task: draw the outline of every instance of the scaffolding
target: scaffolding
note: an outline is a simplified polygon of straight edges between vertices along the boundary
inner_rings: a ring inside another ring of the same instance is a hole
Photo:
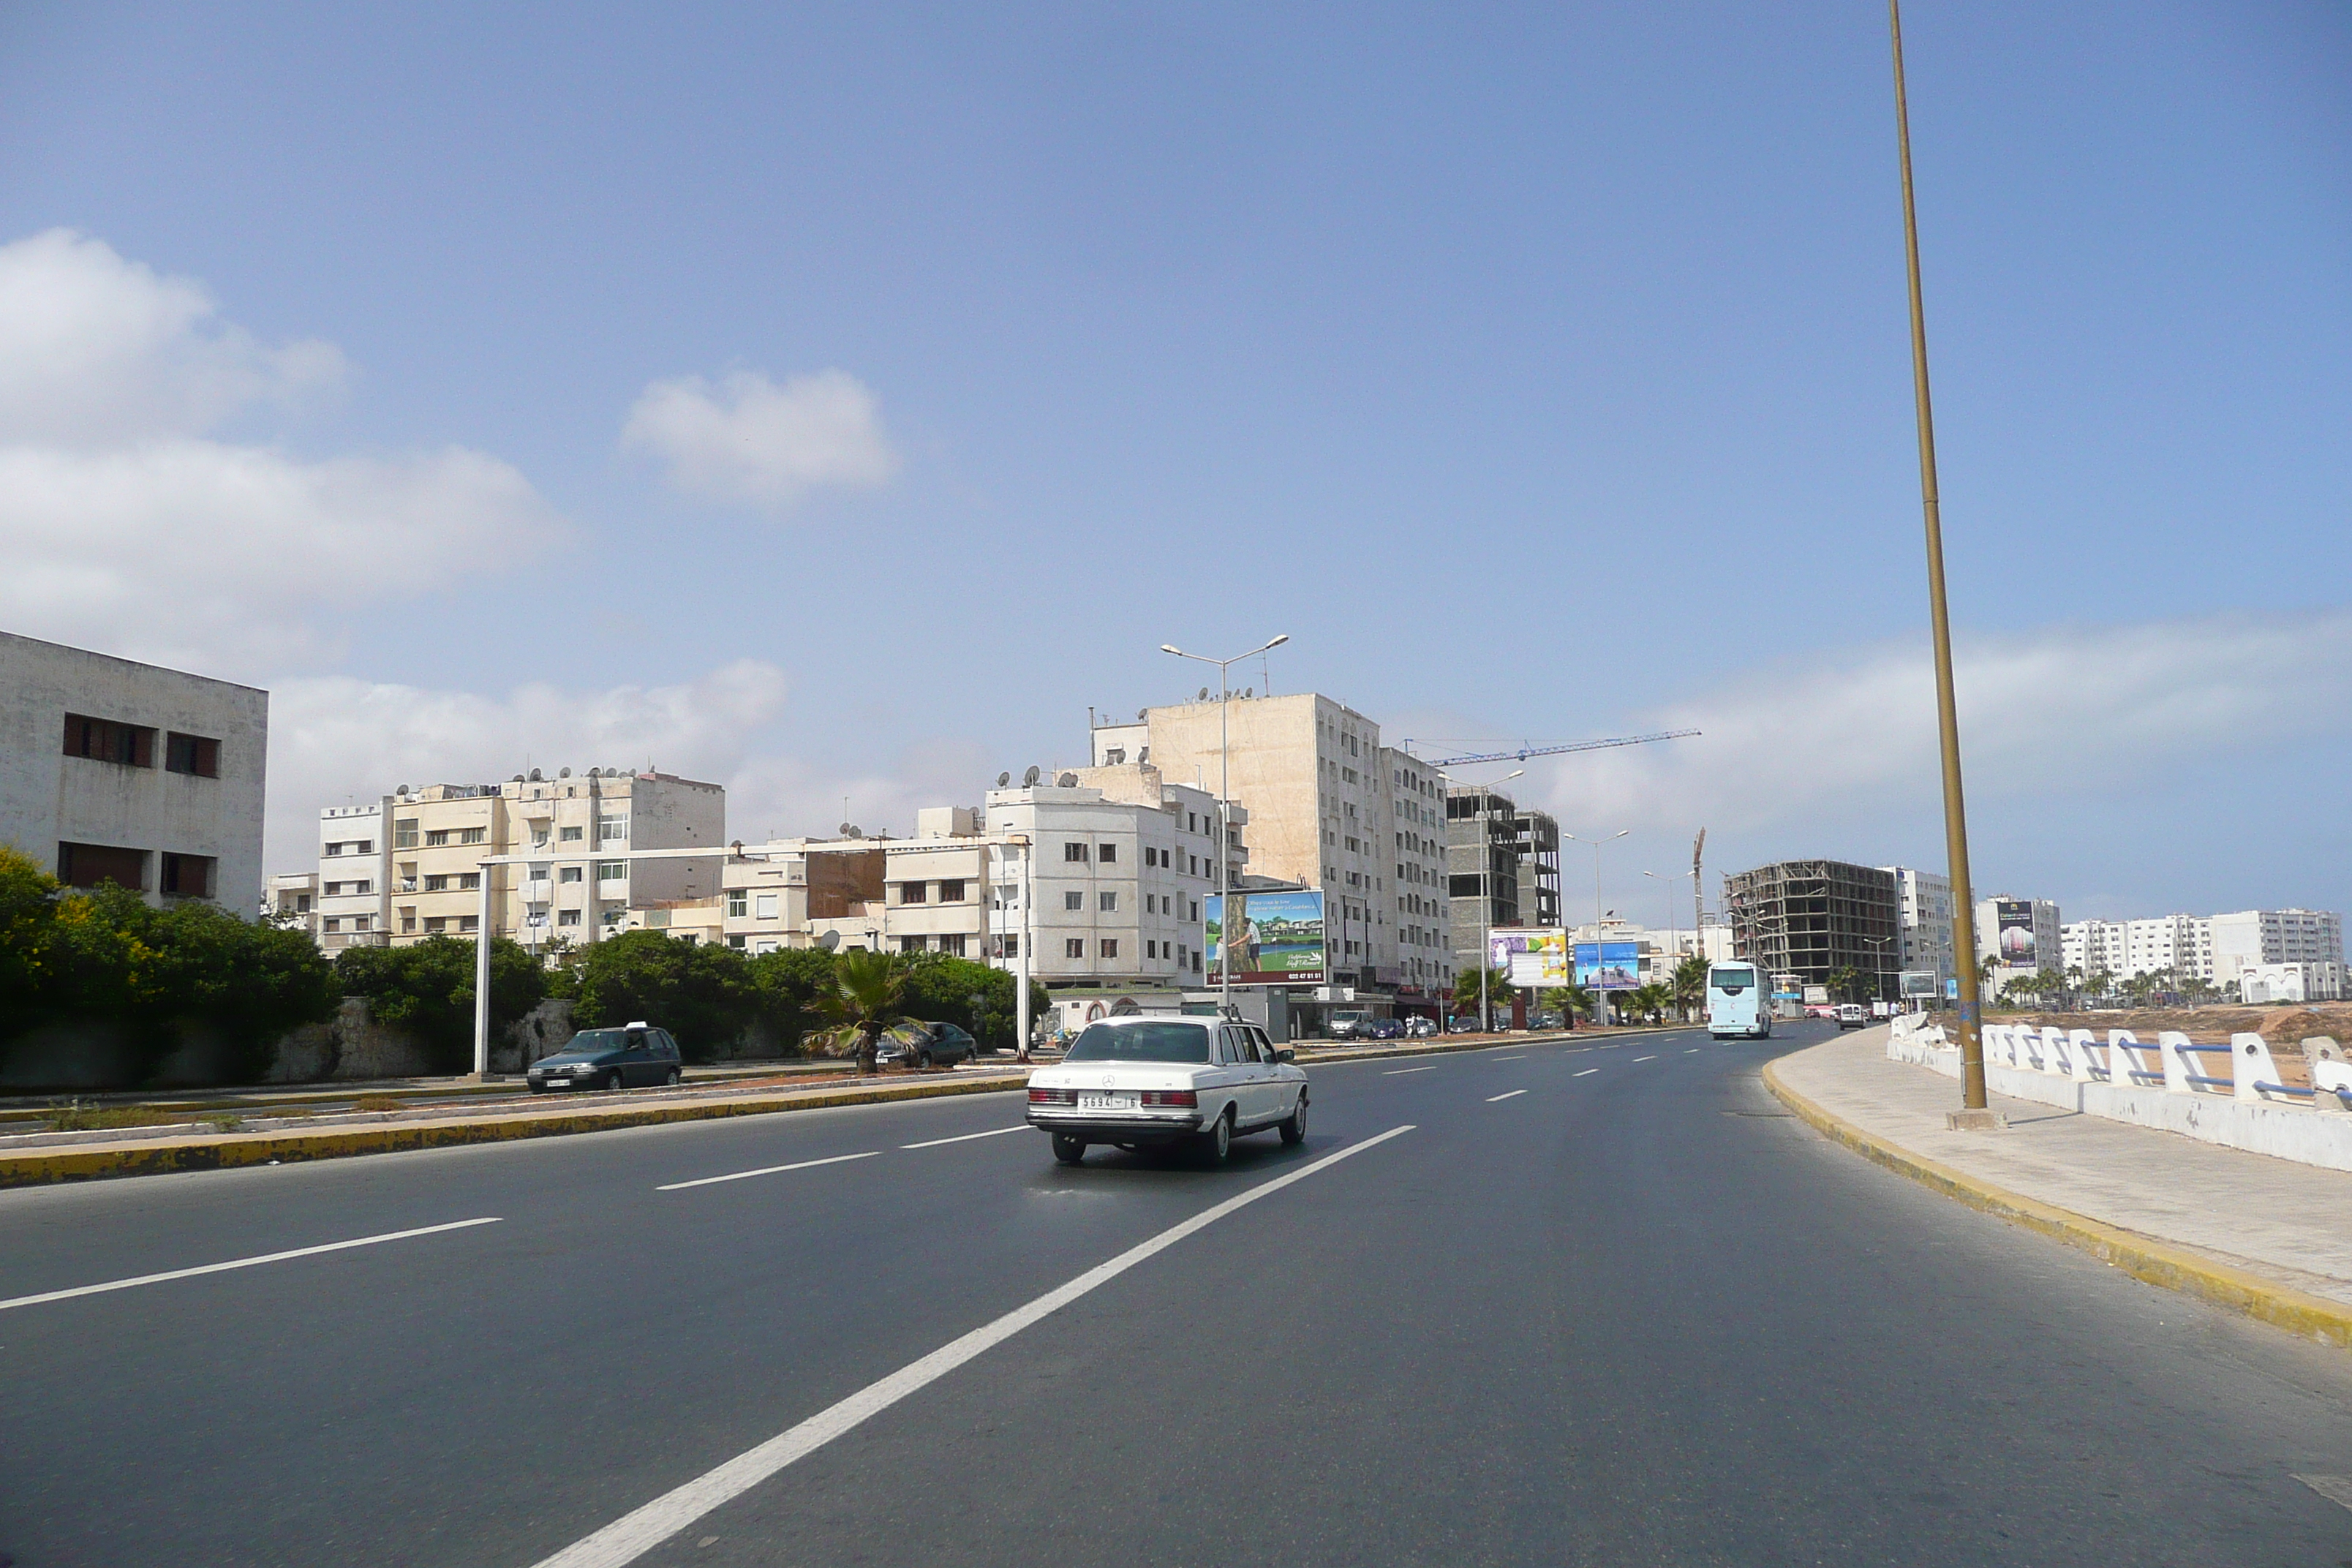
[[[1724,885],[1724,916],[1732,928],[1735,952],[1768,970],[1800,974],[1807,984],[1830,985],[1842,969],[1862,976],[1873,994],[1883,994],[1883,977],[1900,967],[1900,915],[1896,879],[1890,870],[1817,858],[1781,862],[1727,876]]]

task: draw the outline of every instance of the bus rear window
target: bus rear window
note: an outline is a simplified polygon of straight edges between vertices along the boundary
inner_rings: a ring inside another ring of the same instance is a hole
[[[1738,969],[1720,968],[1712,972],[1708,982],[1713,988],[1736,994],[1755,984],[1755,972],[1751,969]]]

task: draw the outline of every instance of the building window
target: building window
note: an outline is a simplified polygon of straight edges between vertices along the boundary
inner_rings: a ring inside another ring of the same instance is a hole
[[[1104,912],[1115,912],[1118,906],[1118,894],[1115,891],[1106,890],[1098,894],[1098,909]]]
[[[322,847],[322,858],[331,858],[339,856],[342,853],[344,847],[341,842],[329,842]]]
[[[1072,938],[1066,940],[1066,957],[1073,960],[1083,959],[1085,955],[1085,947],[1083,939]]]
[[[1102,843],[1097,847],[1097,858],[1100,863],[1108,864],[1116,863],[1118,846],[1114,843]]]
[[[597,864],[597,878],[600,882],[625,880],[628,878],[628,864],[623,861],[604,861]]]
[[[329,917],[323,920],[323,930],[326,933],[332,934],[341,933],[341,919],[333,917]]]
[[[729,918],[737,919],[747,918],[749,914],[750,896],[748,889],[738,889],[727,890],[727,913]],[[732,945],[741,946],[741,939],[733,939]]]
[[[727,945],[738,951],[741,951],[745,949],[747,942],[746,936],[740,934],[728,936]]]
[[[927,903],[927,885],[920,881],[908,881],[900,885],[900,903],[908,905]]]
[[[562,826],[559,831],[560,841],[569,843],[583,841],[584,831],[583,826]]]
[[[219,742],[215,739],[170,731],[166,738],[164,768],[168,771],[194,776],[217,777],[219,773]]]
[[[351,847],[352,853],[362,855],[373,853],[373,841],[369,840],[358,841]]]
[[[625,816],[603,818],[598,824],[599,843],[613,843],[625,841],[628,835],[628,818]]]
[[[154,730],[79,715],[68,714],[64,721],[63,754],[138,767],[152,767]]]
[[[939,902],[945,903],[961,902],[965,900],[965,882],[961,879],[942,879],[939,886]]]
[[[459,932],[478,932],[478,917],[474,915],[460,916],[458,927]]]
[[[1005,935],[1003,939],[1003,956],[1007,959],[1017,959],[1020,955],[1020,938],[1018,933]]]
[[[481,886],[481,872],[461,873],[458,879],[458,888],[463,890],[479,890]]]
[[[1146,939],[1146,957],[1150,958],[1155,958],[1159,956],[1157,941]]]
[[[395,818],[394,826],[394,847],[414,849],[418,846],[418,824],[415,817]]]
[[[1084,893],[1078,890],[1070,890],[1065,892],[1065,907],[1067,911],[1082,911],[1084,907]]]
[[[451,878],[446,873],[437,875],[428,875],[424,878],[424,890],[427,892],[448,891]]]
[[[1107,959],[1116,959],[1118,955],[1118,939],[1102,939],[1100,944],[1100,957]]]
[[[1089,858],[1087,847],[1085,843],[1073,841],[1065,844],[1065,862],[1085,862]]]
[[[557,921],[559,927],[578,927],[582,922],[582,911],[575,909],[568,909],[558,911]]]
[[[899,951],[906,952],[919,952],[926,950],[927,941],[923,935],[915,935],[902,936],[899,940]]]
[[[576,865],[559,868],[557,874],[559,884],[579,884],[584,880],[584,868]]]
[[[778,895],[772,892],[761,892],[755,900],[756,919],[772,920],[778,917]]]
[[[446,847],[451,843],[451,832],[447,829],[427,830],[425,839],[425,847]]]
[[[1196,950],[1191,953],[1190,967],[1194,973],[1200,973],[1202,970],[1202,956],[1200,951]]]
[[[1200,904],[1197,900],[1192,900],[1190,905],[1190,920],[1194,922],[1199,922],[1202,919]]]
[[[938,947],[940,952],[960,957],[966,954],[966,933],[941,933],[938,940]]]
[[[400,919],[400,928],[402,934],[414,935],[417,930],[417,921],[415,910],[410,907],[404,907],[399,911]]]
[[[373,892],[372,879],[363,879],[347,885],[353,895],[367,895]]]
[[[487,839],[487,827],[467,827],[459,830],[457,842],[462,845],[478,845],[485,843]]]
[[[447,920],[444,917],[427,917],[424,922],[426,935],[446,933],[447,927]]]
[[[352,930],[357,932],[366,932],[371,930],[372,922],[372,917],[365,915],[354,916]]]

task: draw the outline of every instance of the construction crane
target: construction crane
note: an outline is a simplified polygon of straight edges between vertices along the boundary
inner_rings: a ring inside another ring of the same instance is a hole
[[[1431,768],[1444,768],[1508,761],[1523,762],[1530,758],[1637,745],[1700,735],[1700,730],[1689,729],[1625,737],[1548,743],[1524,742],[1515,750],[1421,760]],[[1410,738],[1403,741],[1403,748],[1410,752],[1415,742]]]

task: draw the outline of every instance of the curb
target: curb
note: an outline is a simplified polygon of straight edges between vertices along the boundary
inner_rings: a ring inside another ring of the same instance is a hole
[[[801,1098],[700,1101],[464,1122],[388,1124],[318,1132],[279,1131],[139,1147],[95,1147],[0,1156],[0,1188],[142,1175],[200,1171],[450,1147],[688,1121],[982,1093],[1017,1091],[1022,1079],[992,1078],[963,1082],[926,1083],[830,1091],[803,1091]]]
[[[1843,1119],[1787,1087],[1769,1062],[1762,1068],[1763,1084],[1773,1096],[1817,1131],[1876,1163],[1961,1203],[2073,1246],[2150,1285],[2179,1292],[2337,1348],[2352,1348],[2352,1306],[2305,1292],[2179,1247],[2030,1198],[1912,1152]]]

